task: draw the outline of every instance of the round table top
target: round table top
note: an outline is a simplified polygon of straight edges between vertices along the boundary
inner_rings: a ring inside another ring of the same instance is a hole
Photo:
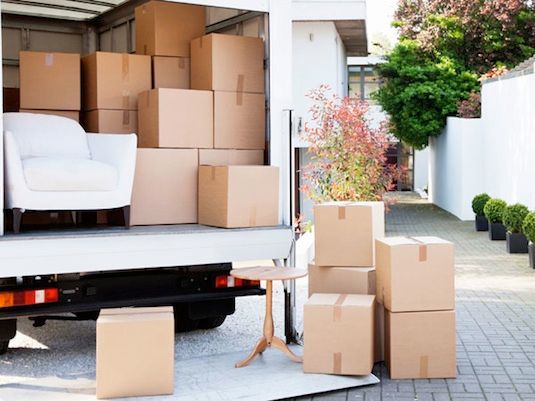
[[[256,267],[251,267],[234,269],[230,272],[231,276],[242,279],[251,280],[287,280],[300,278],[306,276],[309,272],[305,269],[301,269],[289,267],[258,266]]]

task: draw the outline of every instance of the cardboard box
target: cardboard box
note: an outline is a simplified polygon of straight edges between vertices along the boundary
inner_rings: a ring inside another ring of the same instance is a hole
[[[194,149],[138,149],[131,207],[131,225],[138,225],[179,224],[192,223],[197,223],[197,188],[198,166],[198,151]]]
[[[122,133],[126,134],[133,133],[137,133],[138,129],[138,115],[137,111],[129,110],[105,110],[99,109],[86,112],[83,113],[83,127],[87,132],[96,133],[113,133],[117,134]]]
[[[230,165],[264,165],[264,151],[260,150],[246,150],[224,149],[199,149],[199,165],[225,166]]]
[[[20,109],[80,110],[81,89],[80,62],[80,55],[67,53],[51,53],[27,51],[20,51],[19,56],[20,98]]]
[[[435,237],[390,237],[376,240],[377,262],[377,277],[378,299],[389,310],[393,312],[403,312],[437,310],[449,310],[455,308],[455,299],[454,276],[455,272],[454,259],[454,248],[452,243]]]
[[[160,88],[141,93],[139,97],[139,110],[138,115],[139,119],[138,146],[144,148],[213,148],[213,94],[209,91],[205,91],[178,89],[164,89]]]
[[[72,119],[78,122],[80,121],[80,112],[78,111],[62,110],[38,110],[24,109],[20,109],[19,112],[30,113],[40,114],[55,115],[60,116]]]
[[[191,41],[191,86],[195,89],[222,91],[254,93],[264,93],[264,43],[262,39],[235,35],[210,34]]]
[[[384,238],[384,202],[329,202],[314,206],[315,232],[315,264],[323,266],[356,267],[375,266],[375,238]]]
[[[82,58],[83,92],[83,102],[84,110],[106,109],[117,110],[137,110],[137,98],[139,93],[151,89],[151,60],[149,56],[104,52],[96,52]]]
[[[450,378],[456,378],[456,344],[455,321],[455,311],[446,311],[394,313],[386,310],[385,323],[386,343],[385,357],[386,365],[392,379]]]
[[[265,166],[199,166],[199,224],[229,228],[269,226],[274,226],[278,224],[279,186],[279,167]]]
[[[371,295],[324,294],[313,294],[304,306],[304,343],[303,370],[307,373],[328,373],[346,375],[366,375],[371,373],[374,361],[373,350],[373,340],[375,296]]]
[[[183,57],[172,57],[152,56],[153,88],[167,88],[190,89],[190,59]]]
[[[205,7],[200,6],[158,1],[151,1],[135,8],[136,46],[136,54],[188,57],[190,56],[190,40],[204,35],[206,22]]]
[[[214,147],[222,149],[265,149],[266,136],[265,123],[265,96],[262,94],[251,94],[239,92],[216,92],[214,94]]]
[[[96,355],[96,394],[98,399],[107,398],[172,394],[174,390],[174,319],[172,307],[156,307],[152,308],[137,308],[105,309],[101,310],[96,327],[97,346]]]

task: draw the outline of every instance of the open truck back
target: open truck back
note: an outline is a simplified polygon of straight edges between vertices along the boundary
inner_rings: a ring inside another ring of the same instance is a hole
[[[5,352],[10,339],[16,334],[16,318],[32,317],[37,325],[44,324],[47,318],[67,319],[63,313],[69,312],[80,318],[95,317],[100,308],[132,306],[175,305],[178,329],[209,328],[221,324],[226,315],[233,313],[235,297],[264,294],[258,282],[236,282],[227,276],[234,262],[253,260],[273,260],[281,264],[292,263],[295,237],[291,225],[291,146],[290,142],[291,122],[291,14],[289,1],[265,0],[190,0],[185,3],[205,6],[208,12],[206,31],[242,35],[254,32],[265,41],[266,141],[265,163],[280,168],[279,196],[279,225],[271,227],[238,229],[223,229],[194,224],[133,227],[128,230],[119,227],[31,230],[24,230],[17,235],[4,230],[6,215],[2,203],[0,249],[0,352]],[[134,52],[134,8],[145,1],[127,1],[109,0],[96,2],[74,1],[64,2],[2,2],[2,46],[3,87],[17,86],[18,50],[78,52],[83,55],[97,51]],[[295,335],[292,318],[294,301],[292,287],[286,289],[286,337],[289,342]],[[3,162],[0,162],[0,192],[4,189]]]

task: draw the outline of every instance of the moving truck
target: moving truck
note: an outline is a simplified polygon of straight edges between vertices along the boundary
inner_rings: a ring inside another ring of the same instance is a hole
[[[0,353],[5,352],[16,331],[16,319],[30,317],[36,326],[44,325],[47,319],[95,319],[100,309],[111,307],[170,305],[175,307],[177,329],[212,328],[221,324],[226,316],[234,312],[236,297],[265,294],[258,282],[237,282],[228,276],[233,262],[256,260],[273,260],[277,264],[292,264],[294,240],[290,194],[292,190],[290,141],[291,123],[291,2],[278,0],[190,0],[186,3],[206,7],[206,34],[211,32],[262,37],[265,45],[266,141],[265,164],[279,166],[279,225],[270,227],[235,229],[214,228],[193,224],[131,227],[128,231],[120,227],[81,228],[74,229],[52,228],[37,230],[23,229],[18,235],[4,228],[10,212],[4,209],[1,195],[0,236]],[[2,2],[2,77],[4,91],[3,108],[10,107],[9,91],[17,86],[19,50],[89,54],[97,50],[127,53],[135,52],[134,9],[145,1],[111,0],[92,2],[74,0],[60,4],[56,2]],[[285,289],[287,342],[294,338],[293,317],[294,292],[289,284]],[[0,160],[0,191],[4,190],[3,162]]]

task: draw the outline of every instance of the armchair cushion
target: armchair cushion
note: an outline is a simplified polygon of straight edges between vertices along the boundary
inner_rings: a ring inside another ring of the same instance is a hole
[[[23,159],[22,163],[25,180],[28,188],[34,191],[112,191],[116,189],[118,184],[118,171],[113,165],[93,160],[87,159],[40,157],[32,157]]]

